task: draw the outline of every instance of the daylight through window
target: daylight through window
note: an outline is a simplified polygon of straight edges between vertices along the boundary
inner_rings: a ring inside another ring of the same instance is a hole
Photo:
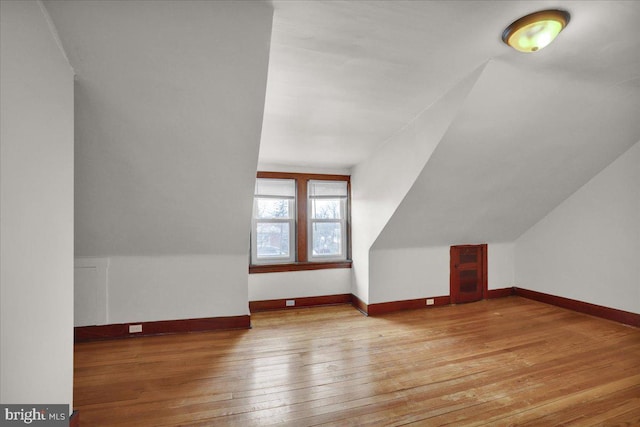
[[[343,181],[326,181],[310,180],[308,184],[308,194],[310,211],[309,218],[309,256],[310,260],[346,259],[345,245],[346,239],[346,216],[347,194],[347,183]]]
[[[295,209],[296,181],[291,179],[260,179],[256,179],[254,203],[252,246],[252,260],[254,264],[294,262],[295,258]]]
[[[341,175],[331,175],[259,172],[256,180],[253,209],[251,240],[251,259],[250,272],[286,271],[322,268],[347,268],[351,266],[349,259],[349,177]]]

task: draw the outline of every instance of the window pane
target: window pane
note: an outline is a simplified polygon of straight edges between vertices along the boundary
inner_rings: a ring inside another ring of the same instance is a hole
[[[342,256],[342,231],[341,223],[337,222],[314,223],[312,225],[312,233],[313,243],[312,250],[314,256]]]
[[[257,247],[257,255],[258,259],[265,258],[288,258],[290,253],[289,242],[290,231],[289,223],[265,223],[257,222],[257,229],[256,241]]]
[[[308,189],[309,197],[326,197],[324,196],[347,197],[347,181],[336,181],[314,180],[310,180],[308,185]]]
[[[295,180],[291,179],[280,179],[258,178],[255,185],[255,196],[273,196],[287,198],[291,198],[295,197],[296,188],[295,185]]]
[[[342,219],[341,199],[312,199],[311,202],[312,207],[312,211],[311,215],[313,219]]]
[[[255,199],[256,207],[256,218],[261,219],[286,218],[291,218],[290,213],[290,199],[257,198]]]

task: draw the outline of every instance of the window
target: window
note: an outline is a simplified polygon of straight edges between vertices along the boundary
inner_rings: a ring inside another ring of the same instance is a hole
[[[351,268],[349,248],[349,176],[266,172],[259,172],[256,180],[252,220],[250,273],[303,270],[327,268]]]
[[[309,249],[309,260],[346,260],[346,233],[347,181],[332,181],[308,180],[309,231],[308,235]]]
[[[255,264],[294,262],[295,258],[295,200],[296,184],[294,179],[256,179],[253,213],[252,259]]]

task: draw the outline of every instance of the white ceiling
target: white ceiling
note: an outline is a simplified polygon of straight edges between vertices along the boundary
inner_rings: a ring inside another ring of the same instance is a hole
[[[598,85],[564,76],[550,76],[515,66],[503,60],[493,60],[485,67],[422,171],[375,242],[374,249],[432,246],[481,242],[512,242],[539,220],[640,139],[640,88]]]
[[[235,253],[245,255],[249,244],[248,233],[268,67],[268,41],[271,30],[272,8],[263,2],[238,2],[90,1],[49,1],[45,4],[76,73],[75,94],[75,249],[79,256],[166,254]]]
[[[256,163],[309,169],[346,170],[372,156],[407,125],[476,70],[484,70],[441,139],[424,142],[438,146],[376,245],[384,248],[458,241],[513,240],[640,138],[640,1],[275,1],[270,53],[268,49],[272,5],[262,1],[218,1],[132,2],[50,0],[45,3],[76,73],[76,236],[76,249],[82,254],[209,253],[229,251],[230,240],[238,253],[246,251],[246,230]],[[499,38],[504,27],[524,14],[552,6],[566,8],[573,18],[556,42],[536,54],[521,54],[504,45]],[[482,191],[467,188],[467,199],[475,201],[474,215],[453,222],[463,194],[449,191],[484,179]],[[546,130],[555,134],[542,142],[536,118],[548,119]],[[427,214],[431,225],[416,235],[410,232],[423,222]],[[443,123],[429,123],[427,127],[440,128]],[[465,157],[455,154],[464,147]],[[245,220],[236,212],[248,212]]]
[[[276,1],[272,36],[266,100],[259,163],[331,168],[348,168],[364,160],[418,114],[447,92],[478,66],[492,59],[500,59],[548,76],[560,75],[606,86],[617,84],[638,88],[640,82],[640,1],[549,1],[527,2],[492,1]],[[535,54],[520,54],[503,44],[500,37],[505,26],[522,15],[545,8],[564,8],[572,14],[570,24],[553,45]],[[499,80],[493,90],[501,91]]]

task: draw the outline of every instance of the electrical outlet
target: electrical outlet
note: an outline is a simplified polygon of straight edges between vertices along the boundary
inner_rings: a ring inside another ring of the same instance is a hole
[[[434,299],[426,299],[426,305],[434,305]]]
[[[295,306],[295,300],[286,300],[286,306],[289,307]]]
[[[142,331],[142,326],[141,324],[137,324],[135,325],[129,325],[129,333],[141,333]]]

